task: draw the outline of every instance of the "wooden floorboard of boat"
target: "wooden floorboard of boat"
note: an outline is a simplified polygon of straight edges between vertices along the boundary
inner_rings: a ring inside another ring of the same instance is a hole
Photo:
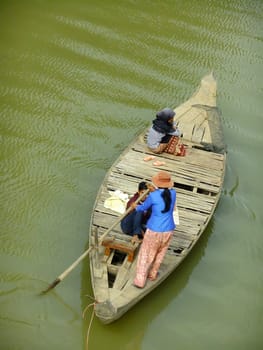
[[[140,171],[141,178],[138,178],[138,173],[139,167],[126,167],[124,163],[123,166],[114,169],[109,176],[108,181],[108,186],[114,188],[123,188],[123,192],[127,192],[129,187],[129,181],[133,185],[143,180],[151,183],[151,179],[154,174],[161,170],[170,172],[172,176],[173,181],[179,184],[179,185],[189,187],[198,190],[198,189],[216,194],[220,191],[220,184],[222,183],[222,179],[217,178],[215,182],[218,184],[209,184],[207,178],[200,176],[199,177],[184,173],[180,174],[177,170],[173,170],[164,166],[155,167],[154,169],[151,167],[143,167]],[[125,181],[126,183],[125,187],[121,187],[122,183],[124,184]],[[125,191],[126,186],[127,190]]]
[[[161,166],[159,166],[167,171],[172,171],[175,175],[183,177],[187,177],[193,180],[207,182],[213,185],[217,186],[221,184],[221,174],[222,170],[218,169],[217,170],[209,168],[209,160],[206,160],[206,162],[200,162],[196,165],[187,163],[187,157],[180,157],[181,162],[175,163],[174,159],[171,160],[167,159],[163,161],[166,163]],[[143,172],[149,174],[149,171],[155,172],[154,161],[150,162],[144,162],[140,160],[136,154],[130,152],[127,156],[120,161],[115,168],[124,173],[129,173],[129,170],[131,170],[133,174],[135,169],[139,173]]]

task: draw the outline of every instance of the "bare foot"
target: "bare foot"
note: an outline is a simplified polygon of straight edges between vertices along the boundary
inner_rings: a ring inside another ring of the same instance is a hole
[[[159,274],[158,272],[156,275],[152,275],[150,274],[148,275],[148,279],[152,281],[156,280]]]
[[[131,243],[133,244],[137,243],[141,243],[141,241],[138,236],[139,235],[134,235],[132,238]]]

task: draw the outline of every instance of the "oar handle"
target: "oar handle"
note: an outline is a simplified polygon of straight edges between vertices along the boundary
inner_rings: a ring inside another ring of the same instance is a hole
[[[76,260],[63,272],[48,286],[48,288],[44,290],[41,294],[45,294],[46,293],[50,290],[54,288],[58,284],[79,264],[90,252],[94,247],[95,246],[91,246]],[[112,224],[104,233],[100,238],[99,240],[99,244],[101,244],[106,235],[110,233],[115,226],[128,214],[132,211],[132,207],[130,207],[119,217],[118,217],[117,221]],[[148,188],[143,194],[139,196],[137,200],[134,202],[137,204],[143,198],[148,194],[149,190]]]

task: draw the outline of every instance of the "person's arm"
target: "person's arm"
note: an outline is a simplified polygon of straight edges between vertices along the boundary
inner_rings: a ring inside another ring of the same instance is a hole
[[[169,131],[169,135],[171,135],[179,137],[181,136],[181,133],[176,124],[174,124],[173,131],[172,129],[170,133]]]
[[[134,194],[132,198],[130,198],[126,206],[126,210],[130,208],[128,207],[131,207],[133,203],[137,200],[138,196],[137,192],[136,194]]]
[[[136,203],[132,203],[131,206],[134,209],[136,209],[136,211],[145,211],[149,209],[152,205],[152,202],[151,195],[148,195],[148,196],[145,201],[142,204],[138,205],[134,204]]]

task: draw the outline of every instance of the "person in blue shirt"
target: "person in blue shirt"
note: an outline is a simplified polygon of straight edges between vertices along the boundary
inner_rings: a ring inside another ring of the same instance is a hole
[[[137,211],[143,211],[151,209],[151,215],[147,222],[146,228],[147,227],[139,253],[137,263],[136,275],[134,281],[134,286],[141,288],[145,286],[147,278],[154,281],[158,276],[158,272],[173,235],[174,230],[176,227],[173,217],[173,212],[176,206],[176,193],[175,189],[172,189],[173,185],[170,174],[164,171],[161,171],[152,177],[152,182],[156,189],[152,192],[151,192],[143,203],[139,205],[133,203],[132,206]]]
[[[173,136],[175,140],[179,141],[179,136],[181,136],[181,133],[177,127],[177,125],[174,121],[175,111],[169,108],[165,108],[156,114],[156,118],[153,120],[152,125],[148,133],[147,140],[147,145],[149,149],[153,152],[158,154],[164,152],[167,147],[169,142]]]

